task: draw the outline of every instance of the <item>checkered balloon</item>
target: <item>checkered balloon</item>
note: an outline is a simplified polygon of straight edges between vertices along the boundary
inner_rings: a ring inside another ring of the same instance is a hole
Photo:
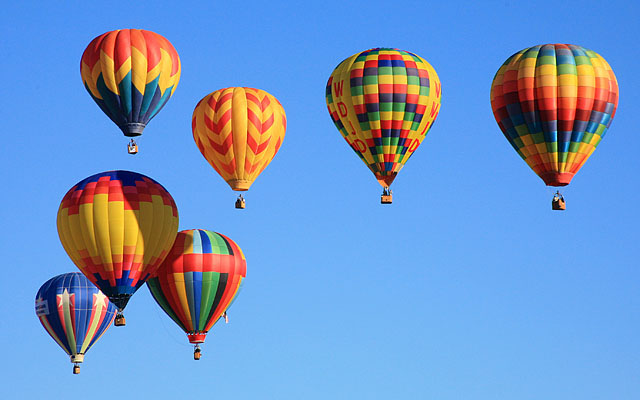
[[[375,48],[358,53],[346,59],[336,67],[329,79],[326,88],[326,100],[329,112],[334,123],[347,142],[374,174],[379,183],[384,187],[389,187],[398,173],[423,140],[431,127],[439,112],[441,97],[441,87],[439,79],[433,67],[426,61],[417,55],[406,51],[388,48]]]

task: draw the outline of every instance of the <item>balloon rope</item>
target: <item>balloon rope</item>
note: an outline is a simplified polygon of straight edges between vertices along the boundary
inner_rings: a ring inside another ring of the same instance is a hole
[[[167,325],[165,324],[163,316],[159,313],[159,311],[158,307],[154,307],[158,318],[161,322],[161,324],[167,335],[177,343],[182,346],[186,347],[190,347],[192,346],[190,343],[185,345],[184,340],[178,340],[174,334],[170,332]]]

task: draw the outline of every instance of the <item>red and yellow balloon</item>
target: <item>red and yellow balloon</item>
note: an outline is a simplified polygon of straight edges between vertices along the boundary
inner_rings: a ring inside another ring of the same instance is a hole
[[[162,109],[174,92],[180,79],[181,67],[179,56],[172,44],[164,37],[151,31],[135,29],[125,29],[107,32],[93,39],[84,51],[81,61],[81,73],[83,84],[93,99],[107,116],[121,129],[125,136],[131,137],[141,135],[147,123]]]
[[[122,311],[131,297],[157,269],[167,255],[177,235],[178,223],[178,212],[174,200],[162,185],[145,175],[128,171],[108,171],[91,176],[74,185],[62,199],[57,216],[57,227],[61,243],[69,256],[82,273],[104,293],[118,307],[117,325],[123,325]]]

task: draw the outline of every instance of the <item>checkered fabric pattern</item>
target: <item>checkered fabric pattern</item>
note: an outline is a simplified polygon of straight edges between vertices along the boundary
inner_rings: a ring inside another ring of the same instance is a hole
[[[348,143],[370,169],[383,187],[388,187],[427,134],[439,112],[441,96],[441,86],[437,74],[431,65],[415,54],[397,49],[377,48],[364,51],[348,58],[338,65],[330,77],[326,87],[326,100],[329,112],[336,126]]]
[[[178,212],[173,198],[159,183],[144,175],[127,171],[109,171],[88,177],[71,188],[63,198],[58,211],[57,224],[60,240],[67,253],[79,269],[122,310],[131,296],[161,264],[174,242],[178,227]]]
[[[508,58],[498,71],[494,78],[491,90],[491,102],[494,115],[504,135],[518,153],[548,186],[566,186],[593,152],[606,133],[614,117],[618,101],[618,86],[616,78],[609,64],[597,53],[576,45],[566,44],[545,44],[531,47],[520,51]]]

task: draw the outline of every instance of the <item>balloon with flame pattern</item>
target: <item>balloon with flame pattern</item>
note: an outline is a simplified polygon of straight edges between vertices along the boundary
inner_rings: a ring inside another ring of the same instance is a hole
[[[181,67],[179,56],[170,42],[162,36],[151,31],[135,29],[124,29],[107,32],[93,39],[84,51],[81,61],[81,73],[83,84],[93,99],[105,114],[121,129],[125,136],[131,137],[140,136],[148,122],[162,109],[174,92],[180,79]]]

